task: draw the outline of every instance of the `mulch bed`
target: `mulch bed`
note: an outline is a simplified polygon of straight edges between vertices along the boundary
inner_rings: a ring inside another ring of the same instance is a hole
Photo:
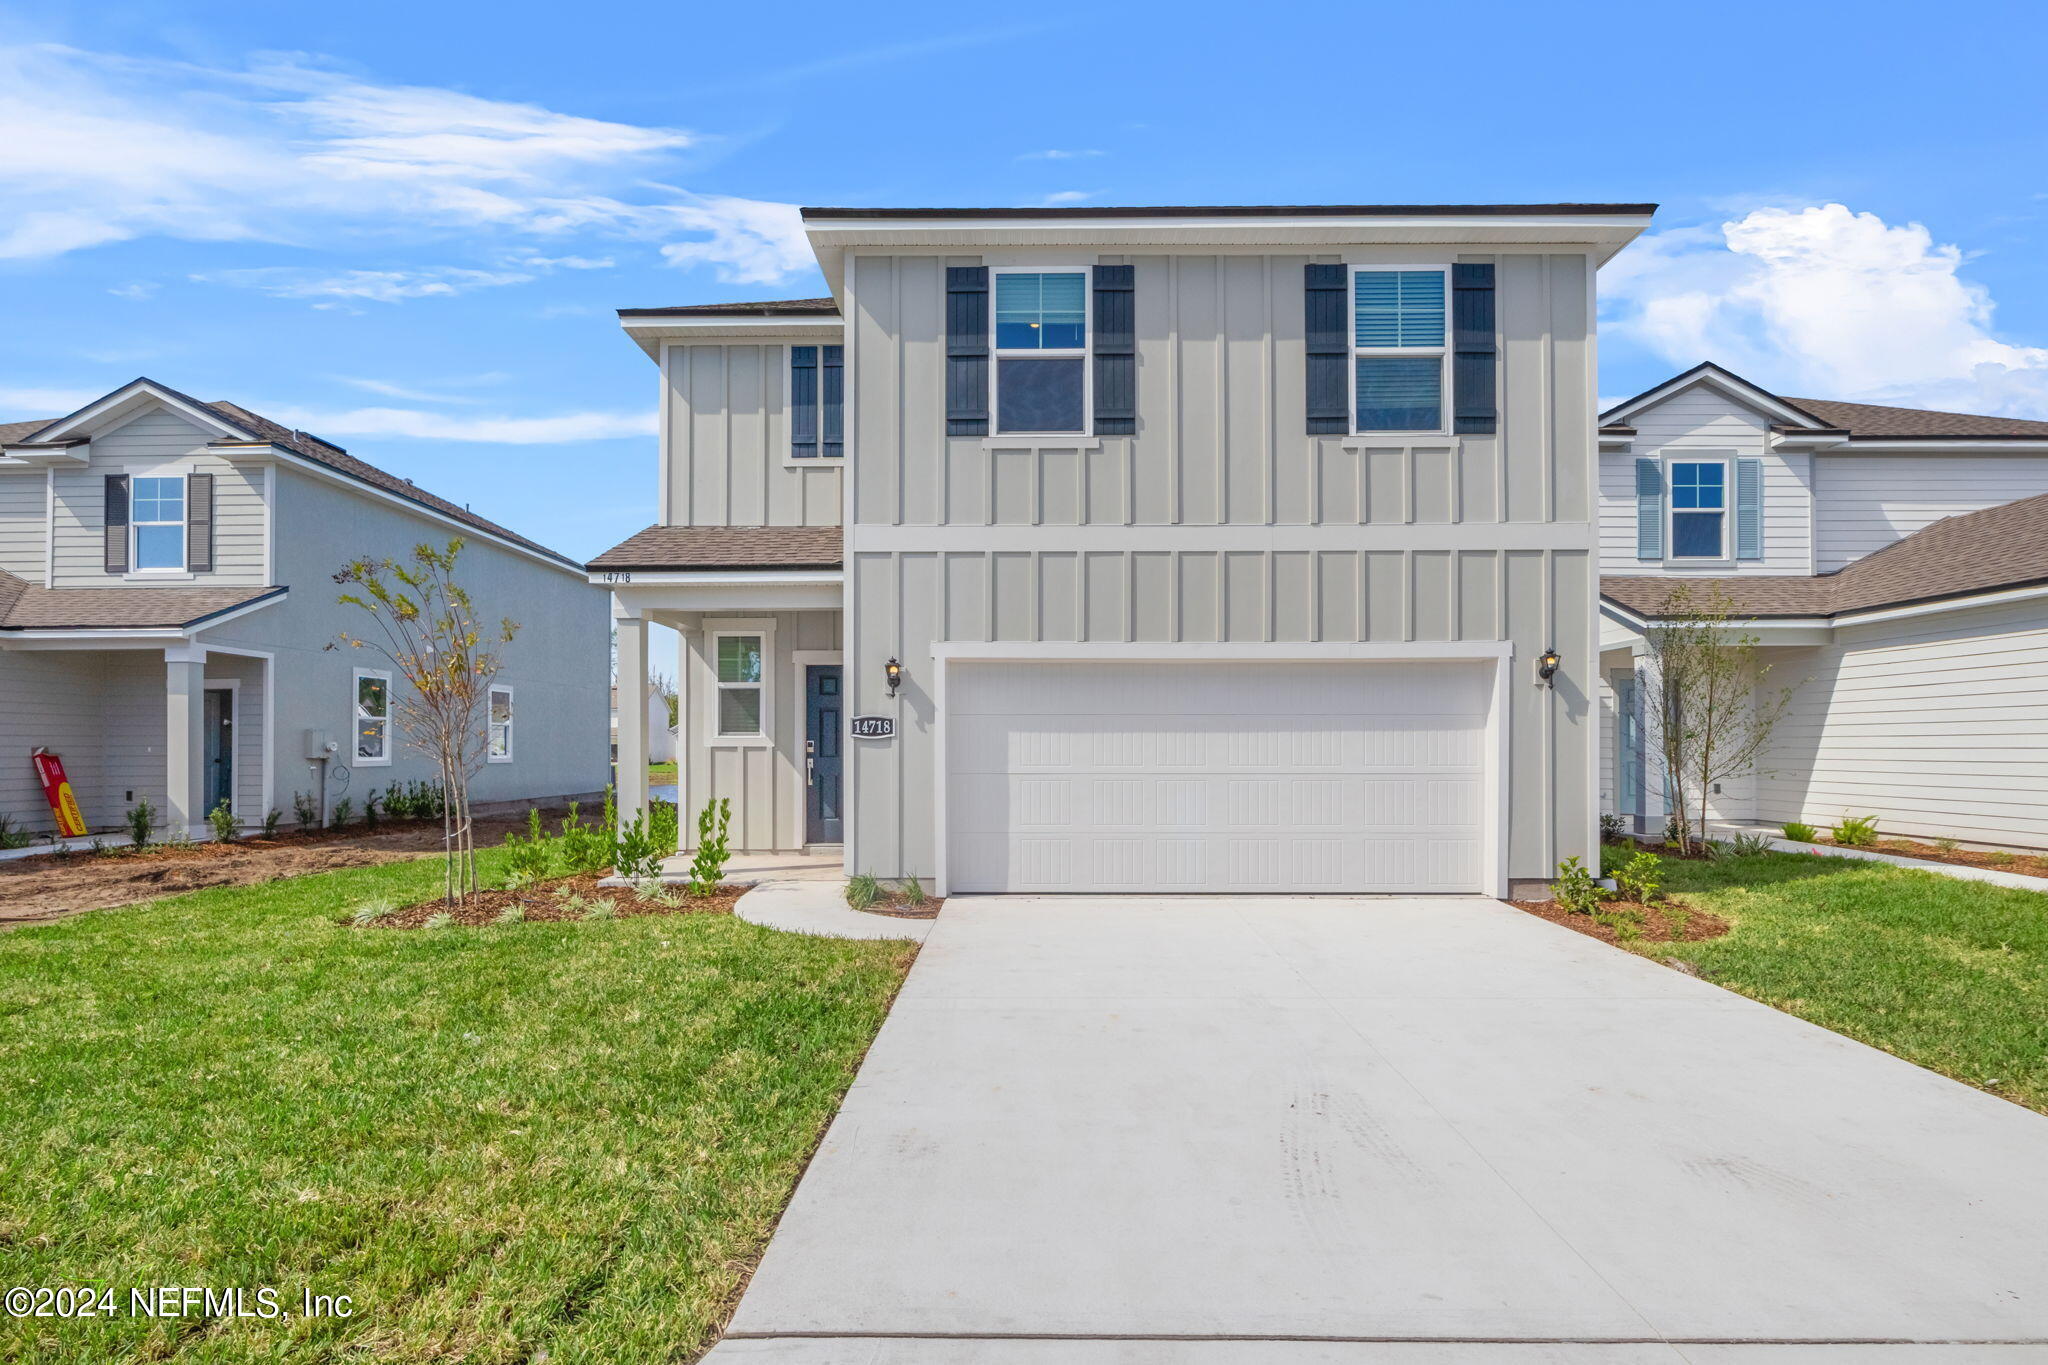
[[[920,903],[914,905],[899,895],[878,899],[865,908],[865,912],[903,919],[927,920],[936,918],[944,903],[944,899],[928,897]]]
[[[1568,912],[1555,901],[1514,901],[1508,902],[1527,913],[1610,944],[1620,945],[1629,942],[1692,942],[1718,938],[1731,930],[1727,921],[1709,911],[1689,906],[1682,906],[1683,932],[1676,932],[1669,901],[1649,904],[1619,901],[1604,902],[1600,916]],[[1624,938],[1616,920],[1629,913],[1640,917],[1641,928],[1632,940]]]
[[[590,902],[610,901],[615,918],[646,916],[731,913],[734,904],[750,887],[724,886],[704,897],[687,896],[680,887],[669,887],[672,905],[642,898],[632,887],[600,887],[600,874],[590,873],[527,886],[518,890],[494,889],[479,892],[451,913],[453,924],[477,927],[493,925],[506,910],[517,905],[523,913],[522,922],[555,922],[587,919]],[[430,919],[448,909],[442,901],[435,899],[399,909],[360,927],[379,929],[415,929],[424,927]],[[567,897],[581,897],[582,904],[570,905]]]
[[[1850,848],[1924,860],[2048,878],[2048,856],[2016,853],[2001,854],[1997,851],[1965,848],[1945,850],[1930,844],[1899,838],[1881,838],[1871,845],[1861,846],[1840,845],[1830,835],[1822,834],[1814,842],[1823,846]]]

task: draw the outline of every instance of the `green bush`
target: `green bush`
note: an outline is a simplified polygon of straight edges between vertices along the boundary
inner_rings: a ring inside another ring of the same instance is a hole
[[[1737,856],[1755,856],[1773,851],[1773,839],[1767,834],[1756,832],[1736,834],[1729,844],[1730,851]]]
[[[302,831],[309,831],[317,827],[319,822],[319,807],[315,798],[309,793],[295,791],[293,797],[294,810],[296,822]]]
[[[23,848],[34,842],[34,837],[28,830],[16,827],[12,816],[0,812],[0,850]]]
[[[276,836],[283,812],[276,808],[272,808],[265,816],[262,823],[262,836],[266,839],[271,839]]]
[[[1856,816],[1845,815],[1832,830],[1834,842],[1845,847],[1865,847],[1876,843],[1878,819],[1876,815]]]
[[[609,827],[594,827],[581,817],[579,805],[573,802],[555,831],[547,830],[537,809],[529,809],[526,835],[510,831],[503,840],[507,853],[508,884],[517,886],[601,870],[615,865],[614,836]],[[608,801],[606,809],[615,818],[615,808]]]
[[[216,804],[207,814],[207,821],[216,840],[223,843],[234,842],[238,832],[238,823],[232,811],[229,801],[224,799]]]
[[[157,826],[156,809],[146,796],[138,799],[126,814],[125,819],[134,848],[142,848],[148,845]]]
[[[698,817],[698,835],[697,846],[691,869],[688,890],[693,895],[708,895],[715,891],[722,878],[724,868],[729,859],[728,841],[730,817],[729,799],[721,798],[714,802],[708,801]]]
[[[856,911],[865,910],[881,897],[880,887],[875,877],[867,873],[859,873],[850,878],[845,889],[845,898],[848,905]]]
[[[1656,898],[1661,887],[1662,859],[1654,853],[1645,850],[1638,852],[1617,870],[1615,878],[1624,899],[1647,905]]]
[[[379,826],[380,808],[380,794],[373,789],[366,791],[364,799],[364,821],[367,829],[374,830]]]
[[[345,828],[354,816],[354,803],[352,799],[344,797],[334,802],[331,808],[331,824],[333,828],[340,829]]]
[[[1592,872],[1583,865],[1578,857],[1572,856],[1560,863],[1553,885],[1554,898],[1559,905],[1569,913],[1591,914],[1601,905],[1601,890]]]
[[[1818,841],[1818,830],[1812,825],[1796,821],[1784,823],[1781,827],[1783,837],[1794,842],[1812,843]]]
[[[1608,812],[1600,815],[1600,836],[1602,840],[1610,842],[1625,839],[1630,833],[1630,823],[1627,817],[1618,813]]]

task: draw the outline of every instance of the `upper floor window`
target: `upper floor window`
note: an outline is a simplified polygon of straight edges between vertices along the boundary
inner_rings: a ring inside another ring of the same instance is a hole
[[[1357,432],[1443,432],[1446,385],[1446,272],[1440,268],[1353,271],[1354,410]]]
[[[835,459],[843,457],[844,368],[842,346],[798,346],[790,347],[791,365],[791,459]]]
[[[185,481],[182,476],[137,477],[132,480],[131,521],[134,546],[132,563],[136,570],[183,570],[186,566],[186,504]]]
[[[996,409],[996,432],[1007,434],[1086,434],[1089,405],[1089,296],[1087,272],[997,269],[993,272]]]
[[[1726,559],[1727,487],[1728,467],[1723,461],[1674,461],[1669,464],[1671,557],[1683,559]]]

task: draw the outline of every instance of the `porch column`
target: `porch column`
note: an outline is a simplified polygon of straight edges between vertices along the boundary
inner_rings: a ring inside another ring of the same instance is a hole
[[[206,829],[204,803],[204,691],[205,649],[184,645],[165,649],[166,692],[166,806],[163,816],[167,839],[196,839]]]
[[[646,701],[648,685],[648,623],[636,610],[625,607],[614,595],[614,620],[617,636],[617,752],[616,795],[619,821],[629,824],[647,805],[648,723]]]

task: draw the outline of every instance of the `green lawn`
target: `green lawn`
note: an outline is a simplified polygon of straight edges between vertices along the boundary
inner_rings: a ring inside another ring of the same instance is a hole
[[[114,1286],[124,1310],[130,1286],[276,1286],[294,1308],[302,1289],[354,1297],[350,1320],[0,1321],[0,1359],[50,1361],[647,1362],[691,1359],[722,1316],[878,1026],[910,960],[907,945],[797,938],[712,915],[420,931],[348,930],[333,922],[350,905],[375,895],[415,900],[438,884],[438,865],[428,860],[201,893],[0,936],[0,1285]]]
[[[1730,934],[1703,942],[1638,944],[1648,956],[1689,960],[1722,985],[1902,1057],[2048,1112],[2048,895],[1846,859],[1774,853],[1710,863],[1666,860],[1666,888],[1731,920]]]
[[[674,762],[650,764],[647,781],[651,785],[674,784],[677,780],[677,766]]]

